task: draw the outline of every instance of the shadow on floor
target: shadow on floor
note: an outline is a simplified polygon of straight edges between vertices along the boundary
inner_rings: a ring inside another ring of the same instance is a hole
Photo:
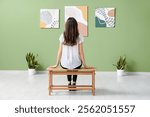
[[[54,91],[52,95],[59,96],[63,96],[61,95],[65,96],[63,95],[74,96],[81,96],[79,95],[84,96],[92,96],[92,92],[90,91]],[[110,96],[115,95],[113,96],[118,95],[118,96],[121,95],[119,96],[124,95],[129,95],[131,94],[127,92],[115,91],[107,89],[96,89],[95,94],[95,96],[101,96],[112,95]]]

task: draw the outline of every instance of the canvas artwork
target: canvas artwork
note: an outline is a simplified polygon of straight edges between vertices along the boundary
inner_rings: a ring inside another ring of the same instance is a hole
[[[95,26],[98,27],[115,27],[115,8],[97,8],[95,11]]]
[[[59,9],[41,9],[40,12],[40,28],[59,28]]]
[[[87,17],[87,6],[65,6],[65,23],[69,17],[73,17],[77,20],[79,29],[79,33],[84,36],[87,36],[88,35],[87,28],[88,30]]]

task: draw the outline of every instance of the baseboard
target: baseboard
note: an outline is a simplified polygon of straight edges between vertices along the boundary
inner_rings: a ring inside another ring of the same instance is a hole
[[[0,70],[0,74],[3,73],[16,73],[14,74],[19,73],[28,73],[28,71],[26,70]],[[150,75],[150,72],[125,72],[125,75]],[[96,74],[116,74],[116,71],[96,71]],[[37,74],[45,74],[49,72],[45,70],[46,71],[37,71]]]

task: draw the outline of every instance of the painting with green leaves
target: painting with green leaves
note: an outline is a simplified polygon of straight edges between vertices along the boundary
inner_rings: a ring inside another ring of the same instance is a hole
[[[95,26],[98,27],[115,27],[115,8],[97,8],[95,11]]]

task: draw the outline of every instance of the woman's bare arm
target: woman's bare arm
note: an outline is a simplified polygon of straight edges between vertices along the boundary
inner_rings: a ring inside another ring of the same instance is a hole
[[[86,65],[84,53],[83,46],[82,42],[80,45],[79,43],[79,52],[80,58],[82,62],[82,63],[86,69],[87,68],[89,67]]]

